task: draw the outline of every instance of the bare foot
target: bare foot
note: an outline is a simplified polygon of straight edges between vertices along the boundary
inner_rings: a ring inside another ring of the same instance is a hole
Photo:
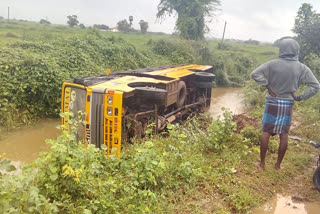
[[[259,163],[261,162],[256,162],[255,164],[257,168],[261,170],[265,170],[264,164]]]
[[[275,164],[275,168],[274,166],[275,170],[279,171],[277,170],[283,170],[285,168],[280,166],[281,165]]]

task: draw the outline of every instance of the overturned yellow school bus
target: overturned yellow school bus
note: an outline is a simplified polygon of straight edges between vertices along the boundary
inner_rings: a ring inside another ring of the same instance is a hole
[[[62,95],[61,112],[72,112],[76,115],[80,112],[86,112],[85,120],[85,124],[77,129],[77,137],[82,140],[86,144],[93,144],[100,148],[102,144],[106,144],[107,148],[106,154],[110,154],[112,150],[118,155],[121,150],[121,144],[132,137],[140,138],[144,136],[146,130],[149,124],[153,124],[155,132],[164,130],[167,124],[177,120],[183,120],[190,112],[204,107],[210,105],[211,91],[215,77],[213,73],[213,67],[208,65],[179,65],[175,66],[149,68],[120,72],[116,72],[109,74],[77,78],[63,83],[62,90]],[[68,128],[69,117],[65,116],[62,120],[62,124]]]

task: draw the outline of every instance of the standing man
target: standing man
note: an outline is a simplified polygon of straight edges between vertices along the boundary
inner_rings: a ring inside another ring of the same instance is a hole
[[[259,84],[266,87],[269,91],[266,95],[265,108],[262,123],[262,129],[263,133],[261,138],[260,151],[260,163],[258,163],[258,167],[264,171],[265,165],[265,158],[269,142],[270,135],[280,134],[280,142],[277,161],[274,169],[279,170],[288,145],[288,133],[290,128],[292,116],[292,108],[295,101],[299,101],[306,100],[317,93],[319,90],[320,86],[318,81],[308,67],[298,61],[300,48],[298,43],[292,39],[284,39],[280,41],[279,59],[273,60],[266,63],[257,68],[251,73],[251,77]],[[309,86],[303,93],[298,96],[295,93],[301,84],[305,84]]]

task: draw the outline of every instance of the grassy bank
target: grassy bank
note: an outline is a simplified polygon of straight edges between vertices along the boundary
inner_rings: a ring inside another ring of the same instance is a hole
[[[269,198],[277,191],[285,186],[290,179],[310,162],[311,157],[305,154],[310,153],[310,147],[290,141],[289,151],[284,162],[285,170],[278,172],[274,171],[272,166],[276,155],[277,144],[272,140],[267,159],[268,167],[265,172],[259,171],[254,164],[259,158],[259,131],[255,128],[248,126],[240,132],[236,132],[236,123],[232,121],[231,114],[226,112],[224,120],[213,121],[205,116],[195,119],[181,127],[172,127],[167,137],[151,136],[144,141],[125,146],[120,160],[115,157],[105,157],[100,150],[90,146],[86,148],[75,141],[74,137],[67,134],[62,135],[56,140],[50,140],[51,151],[45,153],[32,164],[26,167],[21,175],[11,177],[7,175],[1,175],[0,202],[0,212],[6,212],[10,211],[21,213],[125,213],[132,212],[155,213],[171,212],[183,213],[187,212],[196,213],[246,213],[255,206]]]
[[[65,133],[56,140],[50,140],[51,150],[42,154],[40,158],[30,165],[26,166],[21,175],[15,176],[4,175],[0,176],[0,212],[37,213],[126,213],[130,212],[153,213],[214,213],[247,213],[254,207],[269,199],[277,192],[285,191],[290,183],[297,173],[301,174],[312,161],[312,155],[316,152],[307,142],[307,137],[303,142],[289,141],[289,148],[283,164],[285,169],[279,172],[273,169],[277,154],[277,138],[272,138],[267,155],[267,169],[263,172],[257,169],[255,164],[259,159],[259,140],[260,132],[257,128],[259,122],[254,122],[254,127],[247,124],[243,130],[237,129],[237,123],[232,120],[231,113],[226,112],[224,120],[213,120],[204,116],[194,119],[182,126],[174,126],[170,128],[166,136],[150,136],[146,139],[124,147],[121,158],[111,157],[106,157],[101,150],[90,146],[86,148],[81,144],[77,143],[74,136]],[[311,175],[304,174],[305,179],[310,179],[309,186],[311,182]],[[246,118],[240,118],[237,122],[246,123]]]

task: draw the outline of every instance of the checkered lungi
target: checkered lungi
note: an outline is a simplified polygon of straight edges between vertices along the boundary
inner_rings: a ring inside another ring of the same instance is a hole
[[[284,134],[288,133],[290,128],[292,117],[292,110],[294,102],[295,101],[273,98],[266,98],[265,104],[265,108],[263,117],[262,122],[262,131],[272,134]]]

